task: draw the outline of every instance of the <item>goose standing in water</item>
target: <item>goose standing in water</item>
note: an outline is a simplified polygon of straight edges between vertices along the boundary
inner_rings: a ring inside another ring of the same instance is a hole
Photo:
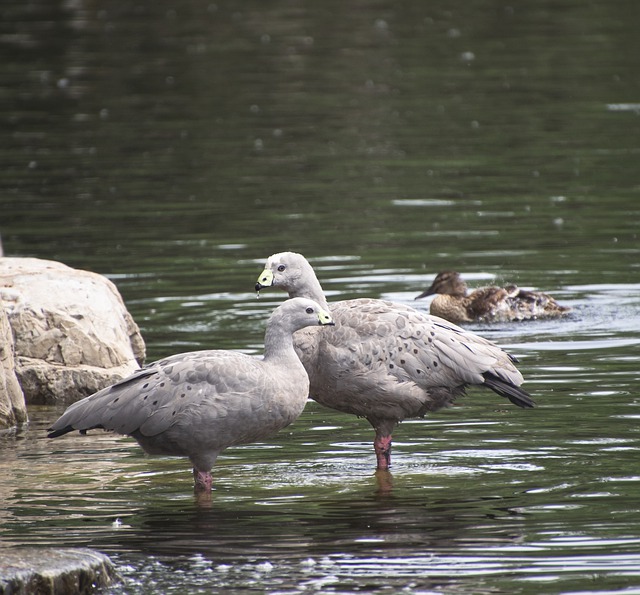
[[[436,294],[430,305],[430,313],[455,323],[472,322],[503,322],[560,317],[569,313],[571,309],[560,305],[550,296],[545,293],[521,289],[514,285],[503,287],[492,286],[480,288],[468,293],[467,286],[457,271],[442,271],[436,276],[431,286],[415,298],[415,300]]]
[[[310,377],[310,397],[321,404],[340,411],[366,418],[375,430],[374,446],[378,469],[386,470],[390,464],[392,433],[396,425],[406,418],[419,417],[448,405],[465,392],[467,385],[485,386],[523,408],[533,407],[534,403],[528,394],[520,388],[524,378],[513,364],[516,360],[491,342],[437,317],[426,315],[408,306],[377,299],[356,299],[327,304],[322,288],[312,267],[302,255],[284,251],[269,257],[256,285],[256,291],[272,286],[285,291],[292,297],[305,297],[316,301],[330,311],[336,326],[319,335],[316,329],[305,329],[294,334],[294,345]]]
[[[333,325],[331,314],[310,299],[297,298],[286,301],[273,312],[267,324],[263,359],[227,350],[206,350],[173,355],[140,369],[130,376],[70,406],[49,429],[49,437],[54,438],[75,430],[85,433],[90,429],[101,428],[132,436],[147,453],[188,457],[193,465],[196,491],[211,491],[211,470],[220,452],[228,447],[265,439],[293,422],[301,413],[308,397],[308,376],[293,348],[293,332],[314,325]]]

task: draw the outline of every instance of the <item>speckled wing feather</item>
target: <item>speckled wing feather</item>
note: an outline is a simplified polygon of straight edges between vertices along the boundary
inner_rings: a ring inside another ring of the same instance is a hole
[[[487,377],[493,379],[494,386],[486,385],[501,394],[502,382],[518,385],[524,380],[507,354],[491,342],[437,317],[424,315],[410,307],[381,300],[357,299],[334,303],[329,306],[337,326],[318,335],[311,329],[304,329],[295,335],[296,348],[310,376],[312,398],[327,406],[371,419],[378,408],[386,417],[399,419],[420,415],[448,404],[463,392],[466,384],[484,384]]]
[[[252,387],[260,376],[257,367],[257,360],[246,355],[224,351],[210,350],[176,355],[159,361],[139,370],[131,376],[72,405],[52,426],[50,436],[55,437],[73,430],[85,431],[94,428],[102,428],[124,434],[140,433],[145,436],[153,436],[166,430],[188,411],[207,401],[207,415],[222,418],[229,414],[230,407],[241,408],[245,404],[229,402],[229,394],[236,400],[243,400],[242,394]]]

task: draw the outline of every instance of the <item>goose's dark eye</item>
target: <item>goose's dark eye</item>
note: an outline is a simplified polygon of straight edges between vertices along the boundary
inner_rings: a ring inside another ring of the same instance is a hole
[[[312,307],[308,307],[306,310],[307,315],[308,314],[312,314],[314,311]]]
[[[283,272],[286,268],[286,266],[282,264],[278,266],[277,269],[279,272]]]

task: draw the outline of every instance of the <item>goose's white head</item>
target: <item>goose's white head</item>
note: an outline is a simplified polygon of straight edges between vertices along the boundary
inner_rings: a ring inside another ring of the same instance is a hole
[[[264,288],[273,287],[286,291],[290,297],[303,297],[314,299],[324,305],[324,297],[315,273],[305,257],[300,254],[292,252],[282,252],[269,256],[264,269],[258,278],[255,288],[258,293]]]

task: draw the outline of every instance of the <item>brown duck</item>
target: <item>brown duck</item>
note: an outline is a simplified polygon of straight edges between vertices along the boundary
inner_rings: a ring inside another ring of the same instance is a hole
[[[431,295],[436,295],[430,305],[430,313],[455,323],[472,322],[501,322],[560,317],[570,312],[570,308],[558,304],[555,299],[545,293],[521,289],[514,285],[503,287],[492,286],[479,288],[469,293],[467,286],[457,271],[443,271],[436,276],[431,286],[414,299],[418,299]]]

